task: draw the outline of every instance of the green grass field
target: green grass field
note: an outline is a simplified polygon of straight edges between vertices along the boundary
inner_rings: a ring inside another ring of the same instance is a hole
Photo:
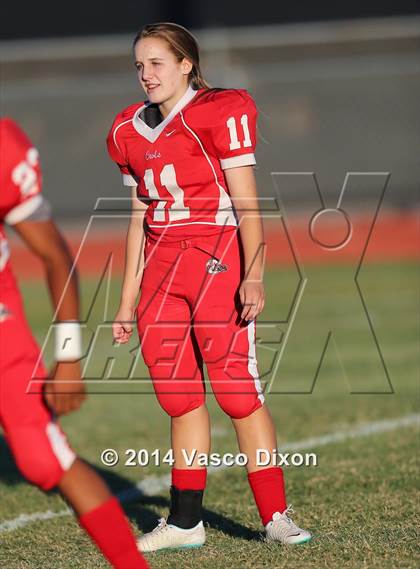
[[[296,521],[313,532],[314,540],[307,545],[289,548],[264,543],[260,538],[261,527],[243,469],[236,467],[211,473],[205,498],[207,542],[203,548],[192,551],[153,554],[148,557],[153,568],[280,568],[284,567],[373,568],[419,567],[417,526],[419,515],[418,468],[418,431],[414,424],[360,436],[351,436],[353,430],[368,423],[403,418],[418,411],[419,389],[418,271],[414,263],[372,264],[361,269],[358,280],[387,372],[382,364],[354,282],[354,266],[312,267],[298,305],[293,303],[298,285],[297,274],[291,269],[271,269],[266,275],[267,306],[257,325],[260,342],[257,349],[260,375],[267,384],[267,401],[276,422],[280,447],[339,432],[342,436],[307,449],[303,443],[301,452],[317,452],[318,466],[286,468],[288,501],[294,505]],[[99,376],[105,370],[106,379],[89,381],[91,395],[82,410],[61,421],[75,449],[102,472],[116,492],[125,491],[147,477],[160,477],[170,473],[170,466],[127,467],[121,463],[109,469],[100,464],[101,450],[112,447],[123,456],[125,449],[169,449],[169,420],[156,404],[147,381],[119,381],[127,372],[130,355],[128,350],[118,357],[113,367],[105,364],[104,353],[109,353],[111,333],[106,329],[97,339],[94,356],[88,367],[89,377]],[[35,513],[62,512],[66,505],[56,493],[46,495],[22,481],[2,440],[0,490],[0,567],[15,569],[104,568],[108,566],[70,515],[43,520],[38,519],[6,532],[2,522]],[[167,515],[168,491],[159,488],[159,492],[124,502],[136,533],[152,529],[159,517]],[[28,317],[39,342],[45,338],[51,313],[43,284],[22,283]],[[213,452],[238,452],[229,419],[217,407],[212,396],[207,396],[214,426]],[[94,329],[103,318],[106,295],[102,286],[89,317],[89,328]],[[116,307],[119,281],[112,279],[105,318],[111,319]],[[98,284],[90,281],[82,283],[85,315]],[[143,364],[136,368],[136,377],[148,377]],[[322,362],[321,357],[329,332],[331,337]]]

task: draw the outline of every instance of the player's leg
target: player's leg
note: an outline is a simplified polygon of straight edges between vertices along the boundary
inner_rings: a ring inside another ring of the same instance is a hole
[[[75,456],[59,426],[54,422],[37,394],[26,394],[26,402],[22,405],[22,397],[3,397],[3,405],[9,405],[19,399],[20,411],[27,409],[25,419],[16,424],[15,419],[11,414],[2,412],[2,419],[6,438],[19,468],[26,479],[46,491],[57,487],[73,508],[81,524],[114,568],[123,569],[128,566],[142,568],[147,566],[138,553],[133,533],[119,503],[112,495],[103,481],[92,468]],[[22,378],[22,367],[15,370]],[[5,389],[2,396],[10,390]],[[15,381],[14,390],[18,381]]]
[[[68,471],[64,473],[58,484],[59,490],[74,509],[78,517],[79,523],[114,567],[123,569],[129,567],[138,568],[147,566],[146,562],[140,556],[132,530],[117,498],[112,495],[102,478],[88,465],[77,457]]]
[[[191,317],[190,308],[183,295],[182,279],[180,273],[180,250],[170,247],[152,245],[148,239],[145,250],[146,263],[141,286],[141,297],[136,311],[137,325],[143,359],[148,369],[159,404],[170,417],[180,417],[197,409],[205,403],[202,362],[196,358],[200,355],[195,345],[195,341],[191,333]]]
[[[156,530],[141,537],[138,543],[142,551],[179,547],[196,547],[204,544],[205,536],[202,521],[202,502],[206,481],[206,469],[197,464],[197,454],[209,452],[210,438],[209,416],[205,403],[202,362],[191,327],[189,306],[182,295],[182,289],[177,269],[178,250],[164,247],[155,252],[153,259],[149,258],[142,285],[141,297],[137,313],[137,320],[142,354],[149,371],[159,403],[171,419],[171,440],[174,462],[172,470],[171,502],[168,520],[162,520]]]
[[[286,544],[294,544],[308,542],[311,538],[310,533],[296,526],[287,514],[291,511],[287,507],[283,471],[280,466],[260,466],[256,460],[258,450],[263,449],[271,453],[277,449],[276,437],[274,424],[266,404],[248,416],[240,419],[232,418],[238,441],[239,450],[250,458],[247,465],[248,479],[260,516],[262,523],[266,529],[267,539],[275,541],[279,541]]]
[[[146,568],[147,564],[138,553],[133,533],[121,508],[100,477],[87,465],[78,459],[69,445],[63,432],[44,404],[39,385],[28,391],[28,385],[39,357],[39,352],[24,318],[18,294],[12,294],[2,301],[9,307],[9,316],[0,323],[0,338],[2,357],[0,368],[0,418],[8,444],[18,467],[27,480],[46,491],[58,487],[74,509],[80,522],[105,556],[116,569],[123,569],[129,566],[135,568]],[[42,381],[47,375],[41,364],[36,371],[36,378]],[[109,518],[104,522],[103,512]],[[111,535],[108,527],[114,528]]]
[[[256,354],[255,321],[245,322],[240,320],[241,307],[239,303],[238,294],[242,274],[237,240],[227,233],[218,245],[218,257],[226,270],[210,274],[200,286],[194,311],[194,323],[195,331],[204,359],[215,396],[220,406],[232,419],[237,436],[240,450],[248,456],[248,478],[262,522],[267,529],[268,535],[281,535],[283,543],[297,542],[296,527],[285,514],[287,508],[282,468],[278,466],[268,467],[257,465],[257,450],[266,450],[270,455],[277,447],[275,427],[270,414],[265,404],[258,372]],[[268,532],[269,525],[277,514],[281,517],[276,526],[284,523],[288,526],[285,531]],[[198,251],[195,267],[206,264],[205,256]],[[300,542],[305,541],[311,536],[300,529]]]
[[[210,417],[205,402],[203,404],[184,414],[171,417],[171,444],[174,454],[174,463],[172,471],[172,486],[180,490],[197,490],[205,488],[206,474],[206,469],[198,464],[198,456],[203,453],[207,455],[210,451]],[[199,391],[204,390],[203,362],[190,322],[188,322],[188,345],[183,350],[187,368],[196,368],[195,372],[200,384]],[[193,527],[193,519],[180,524],[187,527]],[[183,368],[183,362],[179,362]]]

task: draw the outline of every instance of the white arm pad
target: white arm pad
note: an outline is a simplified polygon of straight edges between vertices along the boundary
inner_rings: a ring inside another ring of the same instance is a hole
[[[55,358],[57,362],[79,360],[82,356],[81,328],[79,322],[75,321],[70,321],[68,322],[61,322],[54,325],[55,333]]]

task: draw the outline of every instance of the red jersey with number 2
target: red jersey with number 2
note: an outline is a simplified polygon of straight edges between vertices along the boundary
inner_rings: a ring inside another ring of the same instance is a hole
[[[164,120],[153,118],[153,111],[159,112],[156,106],[147,102],[130,106],[117,115],[107,138],[107,145],[110,156],[119,166],[125,186],[137,186],[137,197],[149,204],[146,214],[147,231],[157,237],[169,240],[216,233],[224,226],[237,226],[237,220],[224,175],[226,169],[255,164],[256,128],[257,113],[254,101],[245,90],[222,89],[194,90],[190,87]]]
[[[10,254],[6,235],[4,229],[4,223],[11,225],[21,222],[32,214],[40,205],[43,199],[41,195],[42,180],[38,152],[22,129],[10,118],[0,118],[0,281],[3,287],[8,283],[13,284],[14,280],[12,276],[9,260]]]

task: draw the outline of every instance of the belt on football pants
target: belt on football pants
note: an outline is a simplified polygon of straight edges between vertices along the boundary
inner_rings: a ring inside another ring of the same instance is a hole
[[[149,234],[147,235],[147,239],[153,243],[157,244],[160,247],[171,247],[186,250],[189,248],[196,248],[204,252],[214,258],[220,260],[218,256],[214,255],[214,245],[218,243],[222,239],[224,235],[228,235],[232,232],[230,231],[223,233],[217,233],[202,237],[191,237],[191,238],[174,241],[168,241],[160,240]],[[209,243],[209,239],[211,242],[213,237],[213,242]],[[213,245],[213,253],[211,251]]]

